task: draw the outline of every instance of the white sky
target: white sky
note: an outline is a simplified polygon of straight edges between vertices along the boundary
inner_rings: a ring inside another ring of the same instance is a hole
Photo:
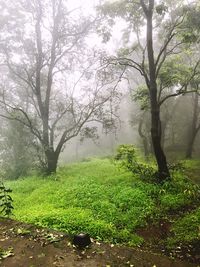
[[[81,9],[82,9],[84,13],[91,13],[95,11],[93,11],[95,6],[99,3],[99,0],[68,0],[67,2],[66,0],[68,7],[69,5],[72,9],[75,8],[81,7]]]

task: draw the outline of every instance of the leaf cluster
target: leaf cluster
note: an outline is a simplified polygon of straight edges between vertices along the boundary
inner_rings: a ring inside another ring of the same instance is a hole
[[[178,85],[182,85],[186,84],[191,74],[191,70],[189,66],[184,63],[182,58],[178,56],[174,56],[172,57],[171,57],[167,60],[165,62],[159,73],[159,81],[162,85],[163,87],[167,87],[167,88]]]
[[[95,140],[99,139],[99,134],[98,136],[97,129],[98,131],[97,127],[93,126],[95,127],[89,127],[87,126],[83,128],[80,134],[81,137],[80,140],[82,142],[86,139],[91,139],[95,141]]]
[[[182,27],[183,27],[183,31],[181,31],[182,35],[182,38],[185,43],[193,43],[197,42],[197,44],[200,40],[199,36],[200,28],[200,7],[196,5],[189,5],[191,6],[186,6],[185,9],[186,18]]]
[[[13,200],[11,196],[10,197],[10,193],[13,191],[10,189],[5,187],[5,186],[2,181],[0,188],[0,213],[6,216],[8,216],[12,215],[13,205]]]
[[[149,93],[148,89],[146,85],[139,85],[136,89],[135,93],[133,95],[133,100],[137,102],[139,102],[141,110],[148,110],[150,106],[149,97]]]

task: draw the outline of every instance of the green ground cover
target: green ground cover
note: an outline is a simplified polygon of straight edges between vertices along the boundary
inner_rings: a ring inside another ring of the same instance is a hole
[[[195,205],[199,196],[199,188],[186,179],[183,174],[178,171],[173,171],[173,181],[162,185],[158,185],[141,180],[138,176],[117,166],[109,159],[93,159],[89,161],[78,163],[66,166],[59,169],[57,174],[49,177],[27,177],[14,181],[5,182],[13,191],[12,196],[14,200],[14,216],[18,220],[60,230],[67,232],[71,234],[83,231],[90,233],[91,237],[110,242],[125,243],[131,245],[137,245],[142,244],[143,238],[134,233],[137,229],[150,223],[155,223],[161,218],[170,216],[171,211],[175,213],[181,211],[184,207]],[[174,231],[182,231],[180,227],[175,226]]]

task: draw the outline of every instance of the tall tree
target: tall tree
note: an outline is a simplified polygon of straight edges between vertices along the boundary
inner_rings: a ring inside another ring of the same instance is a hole
[[[194,145],[195,139],[197,135],[200,130],[200,97],[198,93],[196,92],[197,93],[193,93],[192,98],[192,105],[193,109],[192,114],[192,120],[191,124],[189,128],[188,135],[188,142],[186,152],[186,158],[192,158],[193,149]],[[195,85],[198,87],[199,87],[199,84]]]
[[[49,174],[56,171],[59,156],[66,142],[78,135],[86,127],[85,133],[93,132],[94,128],[90,127],[92,121],[101,122],[105,126],[113,124],[114,119],[110,103],[115,103],[114,99],[116,92],[116,87],[120,79],[118,74],[109,75],[98,62],[98,52],[91,48],[85,38],[91,30],[94,23],[95,19],[90,17],[88,18],[82,16],[79,10],[69,10],[67,1],[59,0],[18,0],[9,5],[4,4],[4,10],[3,14],[10,14],[11,20],[6,24],[1,32],[1,56],[4,60],[2,69],[3,77],[1,84],[1,107],[4,111],[0,116],[12,120],[16,120],[26,126],[35,137],[39,140],[46,158],[46,172]],[[13,8],[19,11],[18,16],[12,19]]]
[[[161,142],[162,138],[162,131],[160,113],[161,105],[168,99],[188,92],[188,85],[192,78],[196,75],[199,64],[199,60],[189,67],[185,69],[181,68],[182,74],[185,73],[184,78],[177,76],[177,65],[174,65],[176,72],[170,74],[170,78],[166,75],[170,73],[169,65],[175,54],[180,54],[186,41],[182,36],[186,10],[183,6],[180,1],[168,6],[164,3],[158,4],[153,0],[143,1],[145,0],[135,1],[122,0],[117,1],[112,4],[107,3],[100,9],[106,17],[109,16],[113,18],[120,17],[128,23],[126,34],[128,40],[126,47],[121,49],[116,56],[108,58],[109,63],[127,67],[127,69],[136,69],[144,78],[148,89],[151,115],[151,134],[154,151],[158,167],[158,174],[161,182],[170,176],[166,158]],[[144,25],[146,28],[146,37],[144,41],[142,36],[142,32]],[[159,40],[160,48],[155,43],[156,38]],[[168,66],[167,73],[162,71]],[[134,39],[131,46],[129,42]],[[164,15],[168,12],[168,16]],[[178,68],[182,66],[180,63]]]

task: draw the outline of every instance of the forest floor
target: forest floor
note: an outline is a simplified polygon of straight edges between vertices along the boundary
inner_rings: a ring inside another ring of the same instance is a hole
[[[49,267],[53,266],[60,267],[121,267],[125,266],[134,267],[200,267],[200,241],[198,237],[198,225],[199,219],[195,222],[199,213],[199,206],[185,206],[186,210],[182,210],[181,214],[176,210],[159,220],[155,224],[149,223],[142,227],[138,227],[135,233],[145,241],[133,247],[129,247],[124,245],[112,244],[111,240],[106,243],[93,238],[90,247],[83,250],[78,249],[72,245],[72,237],[61,231],[49,230],[53,228],[51,222],[56,220],[60,214],[60,210],[56,213],[51,213],[52,206],[49,206],[50,211],[46,210],[51,200],[57,208],[56,200],[59,195],[59,203],[62,199],[61,189],[65,191],[63,196],[74,198],[72,194],[75,190],[77,184],[77,193],[80,185],[75,183],[89,184],[85,191],[87,193],[95,192],[96,188],[90,180],[88,173],[92,166],[92,176],[100,191],[97,191],[102,198],[101,190],[104,194],[108,186],[110,191],[116,184],[122,186],[121,181],[131,184],[134,178],[130,177],[122,172],[120,176],[112,165],[106,161],[95,161],[75,165],[67,168],[68,174],[65,169],[58,176],[56,180],[26,179],[17,181],[10,184],[14,189],[15,209],[14,220],[0,217],[0,267]],[[172,232],[173,222],[188,214],[183,224],[183,235],[192,234],[196,228],[195,237],[196,242],[190,243],[179,242],[170,250],[167,249],[166,240],[174,235],[178,237],[181,231]],[[87,228],[88,221],[87,217],[92,215],[82,212],[81,207],[71,209],[73,224],[77,223],[78,228],[80,223],[85,223],[85,229],[90,229],[89,233],[94,236],[91,232],[97,219],[91,221],[91,228]],[[187,163],[187,174],[193,182],[199,183],[200,172],[199,165],[199,161],[192,161]],[[46,228],[37,226],[32,224],[42,216],[50,223]],[[65,207],[66,217],[61,217],[60,222],[70,226],[71,221],[66,222],[68,216],[67,207]],[[110,177],[105,176],[103,181],[101,168],[107,172]],[[27,223],[21,222],[24,208]],[[64,187],[66,179],[66,186],[73,185],[73,190],[67,191],[68,187]],[[143,184],[138,184],[144,186],[144,190],[153,185]],[[103,214],[109,210],[111,206],[106,206]],[[43,204],[34,206],[34,200]],[[77,171],[81,172],[81,176],[76,179]],[[113,191],[112,195],[117,193],[118,187]],[[95,194],[91,202],[95,201],[96,196]],[[95,227],[99,229],[101,225],[97,224]],[[101,187],[101,183],[105,183],[105,187]],[[102,228],[103,234],[107,228]],[[55,190],[55,185],[60,191]],[[85,189],[81,186],[81,192]],[[41,191],[44,187],[46,191]],[[42,213],[47,211],[47,215]],[[34,219],[32,222],[29,217]],[[118,234],[115,231],[113,235]],[[71,199],[67,199],[67,203]],[[86,218],[85,222],[82,218]],[[131,238],[128,234],[128,239]]]
[[[198,264],[173,259],[155,252],[154,253],[143,248],[133,248],[104,243],[93,240],[91,245],[84,250],[78,249],[71,245],[70,237],[63,233],[42,228],[8,219],[0,218],[0,246],[2,249],[0,252],[0,266],[5,267],[49,267],[53,266],[62,267],[69,267],[73,266],[78,267],[114,267],[126,266],[133,267],[197,267]]]

